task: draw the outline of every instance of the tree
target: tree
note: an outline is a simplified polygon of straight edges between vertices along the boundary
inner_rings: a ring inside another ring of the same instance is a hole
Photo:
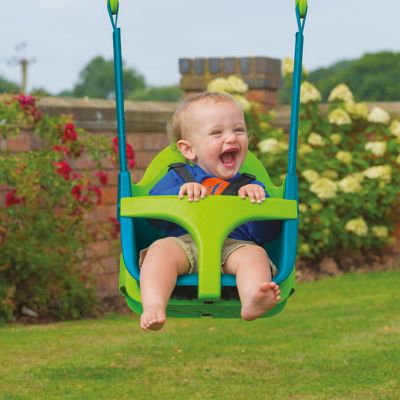
[[[19,92],[19,88],[18,85],[12,82],[7,80],[4,78],[0,76],[0,93],[17,93]]]
[[[331,90],[340,83],[346,83],[351,89],[357,101],[396,101],[400,100],[400,81],[398,78],[400,75],[400,53],[389,52],[385,51],[372,54],[366,54],[359,59],[348,61],[341,61],[329,67],[315,70],[309,73],[306,79],[317,86],[321,93],[323,100],[326,101]],[[282,103],[289,103],[291,94],[291,82],[286,79],[280,93],[280,98]]]
[[[182,97],[182,92],[178,85],[170,85],[172,86],[151,87],[140,89],[132,93],[129,97],[130,100],[147,101],[155,101],[174,102],[178,102]]]
[[[103,57],[99,56],[91,60],[80,73],[78,83],[74,88],[72,92],[73,96],[81,97],[86,96],[96,98],[113,98],[115,93],[114,78],[114,65],[112,60],[105,60]],[[145,88],[145,80],[143,76],[134,69],[123,67],[123,80],[125,97],[128,97],[136,90]]]

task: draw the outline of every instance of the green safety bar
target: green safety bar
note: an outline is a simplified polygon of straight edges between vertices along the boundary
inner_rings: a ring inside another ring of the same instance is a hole
[[[181,226],[191,234],[197,246],[199,255],[199,272],[198,291],[199,299],[206,300],[215,300],[220,298],[221,279],[220,262],[222,243],[231,231],[238,226],[250,220],[266,220],[297,219],[297,201],[273,198],[267,198],[263,203],[257,204],[251,203],[248,198],[244,200],[236,196],[210,196],[198,202],[190,202],[186,199],[180,200],[175,196],[138,196],[138,197],[121,198],[121,217],[157,218],[173,222]],[[230,210],[222,214],[221,210]]]

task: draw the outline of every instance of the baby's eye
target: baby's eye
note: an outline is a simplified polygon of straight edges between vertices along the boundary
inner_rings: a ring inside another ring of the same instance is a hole
[[[236,129],[235,127],[235,132],[240,133],[246,133],[246,129],[243,127],[237,127]]]
[[[215,136],[216,135],[221,135],[222,133],[222,131],[218,130],[214,130],[216,131],[212,131],[211,134],[211,135]]]

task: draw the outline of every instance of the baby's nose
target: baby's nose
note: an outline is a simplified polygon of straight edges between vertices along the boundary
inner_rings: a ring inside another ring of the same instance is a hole
[[[228,142],[236,141],[237,138],[234,132],[228,132],[225,137],[225,140]]]

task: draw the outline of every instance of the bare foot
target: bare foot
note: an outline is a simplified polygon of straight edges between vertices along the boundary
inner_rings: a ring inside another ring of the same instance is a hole
[[[243,302],[241,311],[241,315],[244,320],[250,321],[255,319],[262,315],[273,308],[280,300],[280,291],[279,287],[276,283],[272,282],[265,282],[257,288],[249,293],[248,294]]]
[[[146,309],[141,316],[140,325],[142,329],[147,330],[160,330],[163,326],[166,320],[165,310],[158,308],[152,308],[150,309]]]

